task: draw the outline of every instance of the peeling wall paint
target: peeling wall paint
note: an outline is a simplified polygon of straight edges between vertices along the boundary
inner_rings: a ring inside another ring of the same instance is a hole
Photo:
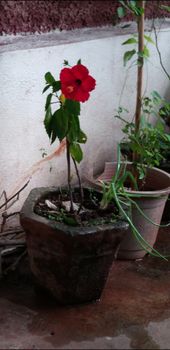
[[[112,0],[74,0],[70,1],[66,0],[28,0],[17,0],[13,1],[9,0],[0,0],[0,35],[5,34],[47,32],[55,29],[64,30],[69,30],[77,28],[92,27],[101,26],[115,23],[117,20],[116,10],[119,5],[118,1]],[[159,1],[150,1],[146,0],[146,18],[165,16],[165,12],[159,8]],[[169,4],[169,1],[161,1],[161,4]],[[125,20],[132,19],[128,15]],[[170,14],[166,13],[167,18]]]

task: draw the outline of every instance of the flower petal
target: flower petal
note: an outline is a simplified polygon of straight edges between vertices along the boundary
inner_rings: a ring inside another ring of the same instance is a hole
[[[82,85],[81,83],[82,88],[86,91],[91,91],[95,88],[96,82],[94,78],[92,76],[88,75],[86,79],[82,81]]]
[[[75,78],[78,79],[82,80],[86,78],[87,77],[89,72],[87,68],[83,65],[82,64],[78,64],[78,65],[73,66],[71,70],[74,75]]]
[[[60,73],[60,76],[61,84],[69,83],[75,80],[74,76],[72,72],[72,69],[70,68],[63,68]]]
[[[75,93],[77,89],[77,86],[73,83],[74,84],[69,85],[71,84],[62,84],[61,91],[62,89],[62,92],[66,98],[71,99],[73,99]]]
[[[74,100],[81,102],[84,102],[88,100],[90,96],[90,94],[86,91],[81,88],[79,88],[74,94]]]

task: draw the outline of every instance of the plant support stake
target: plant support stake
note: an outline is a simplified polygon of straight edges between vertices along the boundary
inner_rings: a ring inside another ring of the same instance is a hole
[[[135,121],[135,133],[137,134],[139,130],[140,126],[141,107],[142,103],[142,95],[143,75],[143,65],[144,61],[143,57],[144,47],[144,11],[143,12],[140,16],[139,15],[137,19],[138,31],[138,59],[137,78],[137,91],[136,102]],[[138,0],[138,6],[142,9],[144,10],[145,3],[145,1]],[[137,155],[135,151],[133,155],[133,160],[137,162]]]

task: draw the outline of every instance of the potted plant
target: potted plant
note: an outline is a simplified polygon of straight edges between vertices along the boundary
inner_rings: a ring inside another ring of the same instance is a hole
[[[95,87],[95,80],[89,73],[88,69],[79,61],[72,68],[67,61],[63,62],[66,67],[60,71],[60,80],[56,80],[49,71],[45,75],[46,85],[43,92],[52,89],[51,93],[46,98],[44,123],[46,131],[52,143],[58,138],[60,142],[66,141],[66,151],[68,182],[68,186],[64,188],[36,188],[31,191],[23,206],[20,214],[21,224],[25,231],[30,264],[36,283],[55,297],[59,304],[70,304],[81,303],[99,299],[105,284],[107,277],[118,247],[128,228],[128,224],[119,218],[117,207],[113,202],[108,210],[101,210],[100,205],[102,194],[82,186],[77,164],[81,162],[83,153],[80,145],[86,142],[87,138],[86,134],[81,130],[79,118],[80,112],[80,103],[88,100],[91,92]],[[78,180],[78,186],[73,188],[71,181],[71,162],[73,162]],[[55,103],[57,101],[57,108],[53,109]]]
[[[126,141],[126,147],[130,144],[131,156],[131,163],[125,160],[121,161],[120,156],[120,146],[118,146],[118,158],[116,163],[106,163],[104,173],[99,176],[94,180],[90,180],[91,183],[99,183],[103,185],[104,193],[102,203],[103,207],[107,206],[110,200],[114,199],[118,207],[130,225],[130,229],[129,233],[122,242],[119,249],[118,258],[125,259],[133,259],[142,258],[147,252],[153,255],[160,256],[159,252],[155,251],[153,247],[156,239],[164,207],[170,191],[170,177],[167,173],[156,168],[162,158],[159,152],[160,148],[159,140],[166,138],[161,128],[154,128],[145,121],[145,127],[142,126],[144,120],[141,114],[142,106],[142,93],[143,69],[144,59],[149,57],[149,51],[147,46],[143,41],[152,42],[151,38],[144,34],[144,1],[120,1],[122,6],[118,8],[118,13],[121,18],[125,15],[126,10],[129,10],[135,17],[137,21],[138,37],[134,36],[125,41],[123,45],[137,44],[139,48],[125,52],[124,57],[124,65],[135,55],[137,55],[137,87],[136,102],[135,121],[131,123],[126,123],[124,130],[127,136]],[[122,113],[122,107],[119,112]]]
[[[167,147],[163,145],[161,152],[163,156],[163,158],[161,162],[160,163],[159,168],[169,173],[170,175],[170,128],[170,104],[166,99],[159,110],[159,114],[160,116],[164,121],[165,125],[167,128],[168,129],[166,134],[169,140],[169,144],[168,147]],[[170,196],[169,196],[165,206],[162,218],[162,222],[170,222]],[[168,131],[169,129],[169,133]]]

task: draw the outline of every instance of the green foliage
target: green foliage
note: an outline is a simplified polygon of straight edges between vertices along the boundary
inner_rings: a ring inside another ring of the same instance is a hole
[[[52,114],[51,109],[51,105],[49,105],[46,111],[44,122],[44,125],[47,133],[50,139],[52,131],[51,126]]]
[[[65,59],[63,65],[65,66],[69,66],[69,62],[66,60]]]
[[[70,114],[70,115],[74,115],[79,116],[80,114],[80,102],[75,101],[68,99],[66,99],[64,106],[64,108],[68,110]]]
[[[136,64],[140,66],[141,65],[143,65],[143,59],[148,59],[150,55],[149,48],[148,50],[147,44],[149,43],[154,44],[154,42],[149,35],[144,35],[144,37],[146,41],[143,52],[138,52],[136,48],[137,43],[138,45],[138,40],[135,36],[131,37],[122,43],[122,45],[130,45],[134,44],[135,46],[134,50],[126,51],[124,54],[123,58],[124,66],[126,66],[127,62],[131,60],[134,55],[137,54],[136,57]],[[119,18],[123,18],[126,14],[126,12],[129,12],[133,14],[137,20],[138,22],[138,16],[140,16],[144,13],[144,9],[139,7],[137,1],[130,1],[126,0],[128,1],[119,1],[119,2],[122,6],[123,7],[118,7],[117,11],[118,15]]]
[[[76,140],[80,143],[86,143],[87,139],[87,135],[80,129],[79,131],[78,140]]]
[[[161,5],[160,8],[167,11],[168,12],[170,12],[170,6],[165,5]]]
[[[117,13],[119,18],[123,18],[126,14],[126,12],[124,8],[125,7],[118,7],[117,9]]]
[[[42,92],[43,93],[49,89],[51,85],[49,84],[47,85],[46,85]]]
[[[53,93],[58,91],[62,88],[61,87],[60,81],[56,81],[55,79],[50,72],[47,72],[45,75],[45,80],[47,85],[44,88],[42,92],[43,93],[47,91],[50,87],[52,87]]]
[[[61,85],[60,81],[55,81],[55,83],[54,81],[52,85],[53,93],[59,91],[61,89]]]
[[[45,77],[46,85],[43,91],[44,92],[51,88],[52,92],[47,95],[46,100],[45,107],[45,111],[44,126],[52,144],[58,137],[60,142],[66,137],[70,144],[70,153],[76,162],[80,163],[83,157],[83,153],[79,143],[86,143],[87,138],[86,134],[80,129],[79,114],[80,116],[80,102],[74,101],[75,100],[65,99],[62,103],[55,93],[61,89],[61,85],[60,81],[56,81],[50,72],[46,72]],[[51,103],[59,103],[59,108],[52,113]],[[57,97],[58,102],[52,102],[53,97]],[[81,60],[78,60],[77,64],[81,64]],[[68,60],[63,63],[68,65]]]
[[[80,132],[80,128],[79,119],[77,115],[72,114],[69,118],[69,129],[67,137],[70,143],[77,142],[79,137]]]
[[[132,37],[130,38],[124,42],[123,41],[122,45],[133,44],[137,44],[138,42],[136,38]]]
[[[132,212],[132,208],[135,206],[142,216],[144,216],[146,220],[156,226],[161,226],[149,219],[143,212],[138,205],[133,199],[134,198],[142,197],[142,194],[136,193],[132,194],[126,191],[126,183],[129,178],[135,185],[137,187],[136,181],[132,173],[128,171],[126,165],[121,165],[120,160],[120,146],[118,146],[118,154],[117,158],[118,160],[117,167],[115,173],[110,182],[111,183],[106,183],[102,182],[103,188],[103,194],[102,199],[100,205],[102,209],[106,208],[110,202],[114,200],[117,206],[119,211],[119,215],[128,222],[132,233],[143,249],[148,253],[153,256],[159,257],[167,261],[167,257],[166,257],[161,254],[155,249],[145,240],[136,227],[133,223]],[[169,226],[167,225],[161,225],[164,226]]]
[[[74,142],[74,144],[73,142],[70,146],[70,151],[71,155],[75,160],[76,162],[80,163],[83,158],[83,154],[81,148],[79,144]]]
[[[124,63],[124,66],[126,66],[127,62],[135,55],[136,51],[136,50],[133,49],[133,50],[125,52],[123,59]]]
[[[54,135],[55,133],[55,139],[53,137],[52,142],[52,144],[55,140],[56,138],[57,136],[60,141],[62,141],[67,134],[68,128],[68,120],[69,116],[67,111],[63,110],[62,106],[61,108],[55,111],[52,117],[51,126],[51,128],[53,132]]]
[[[155,44],[151,37],[144,34],[144,37],[147,42],[152,44],[155,45]]]
[[[140,179],[144,179],[146,171],[146,166],[151,168],[155,166],[159,166],[161,161],[163,160],[166,155],[166,153],[170,147],[170,141],[168,136],[165,132],[164,124],[159,114],[160,106],[164,106],[166,103],[156,91],[152,91],[151,98],[145,96],[142,101],[142,110],[140,126],[139,130],[136,134],[135,128],[135,124],[132,122],[128,122],[121,116],[126,110],[119,106],[118,113],[116,117],[123,121],[124,125],[122,130],[125,135],[124,139],[122,140],[122,144],[127,143],[128,147],[129,156],[131,156],[132,152],[136,152],[138,156],[138,160],[135,165],[138,170]],[[155,122],[153,125],[150,121],[150,117],[155,118]]]
[[[125,1],[119,0],[119,3],[123,6],[118,7],[117,9],[117,13],[119,18],[123,18],[129,12],[133,14],[135,16],[140,16],[144,13],[144,9],[138,6],[138,1],[136,0],[128,1],[130,0]]]
[[[51,92],[47,97],[46,100],[45,109],[46,111],[51,103],[52,95],[52,94]]]
[[[55,81],[55,80],[51,73],[49,72],[48,71],[45,75],[45,77],[46,83],[52,85]]]

